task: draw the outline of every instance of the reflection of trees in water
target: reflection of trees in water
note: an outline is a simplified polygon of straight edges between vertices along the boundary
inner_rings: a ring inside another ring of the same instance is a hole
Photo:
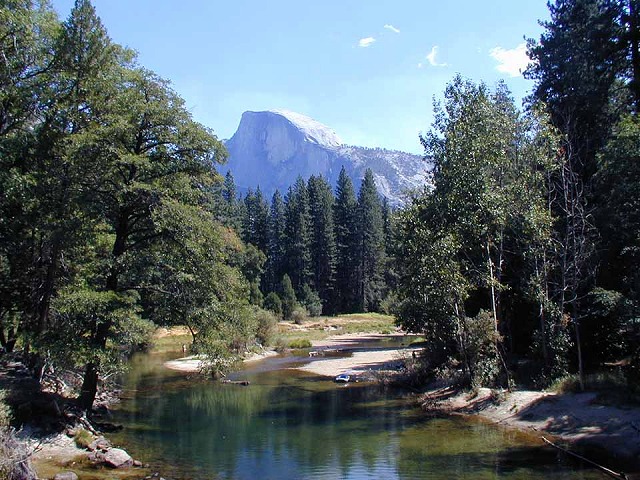
[[[526,437],[521,433],[514,430],[497,428],[495,426],[460,418],[448,418],[446,419],[434,419],[412,428],[407,429],[399,435],[397,464],[400,478],[460,478],[493,479],[498,476],[513,479],[544,478],[548,480],[554,479],[579,478],[583,480],[599,478],[597,472],[575,472],[575,466],[562,462],[557,452],[542,448],[536,438]]]
[[[400,427],[403,421],[395,403],[384,401],[384,395],[378,388],[354,386],[329,388],[323,391],[301,388],[299,383],[286,385],[261,385],[253,384],[248,387],[203,383],[184,390],[170,391],[158,398],[137,398],[136,403],[137,414],[128,422],[127,434],[153,458],[164,458],[168,464],[198,464],[211,475],[215,472],[222,472],[233,477],[247,471],[248,466],[256,468],[263,466],[282,472],[283,478],[309,469],[348,472],[355,463],[366,470],[374,470],[377,465],[394,466],[396,451],[389,443],[389,435]]]

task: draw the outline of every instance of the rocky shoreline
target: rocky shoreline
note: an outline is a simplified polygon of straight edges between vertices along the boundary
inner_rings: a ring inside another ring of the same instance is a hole
[[[536,435],[543,443],[542,436],[593,456],[597,461],[609,463],[608,468],[620,472],[625,471],[628,478],[640,478],[640,410],[636,407],[612,406],[601,400],[598,394],[593,392],[558,394],[549,392],[521,390],[508,392],[481,388],[471,393],[445,387],[430,390],[417,396],[417,400],[426,413],[432,415],[464,415],[473,416],[503,427],[516,429]]]
[[[587,451],[603,464],[616,471],[626,471],[629,478],[640,478],[640,410],[635,406],[615,406],[602,401],[596,392],[561,394],[536,391],[499,391],[481,388],[470,393],[443,386],[413,396],[427,415],[468,415],[507,428],[514,428],[534,435],[541,440],[542,436],[569,447]],[[109,426],[108,421],[103,424],[97,416],[90,422],[51,396],[34,400],[28,409],[46,408],[51,419],[58,414],[58,420],[47,420],[48,426],[58,421],[58,432],[45,434],[45,429],[29,427],[19,433],[32,453],[31,457],[40,478],[74,479],[73,468],[84,473],[89,468],[108,468],[113,474],[108,478],[160,478],[159,474],[150,472],[148,465],[134,459],[100,435],[101,427]],[[342,358],[321,358],[310,363],[319,375],[333,376],[339,371],[347,368],[354,369],[387,368],[411,355],[411,348],[367,349],[358,348],[358,355],[349,356],[349,365],[341,363]],[[335,336],[314,344],[314,349],[343,347],[360,342],[379,340],[379,336],[363,335]],[[5,368],[0,374],[3,383],[17,380],[11,376],[24,377],[24,373],[15,366],[14,370]],[[91,435],[91,441],[82,449],[75,444],[79,429],[87,430]],[[101,398],[101,409],[108,419],[108,405],[119,400],[111,393]],[[66,428],[59,429],[60,418],[66,419]],[[197,366],[197,360],[188,363],[191,368]]]

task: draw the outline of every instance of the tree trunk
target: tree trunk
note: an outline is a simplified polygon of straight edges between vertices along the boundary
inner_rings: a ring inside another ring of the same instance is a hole
[[[118,292],[119,271],[118,260],[126,251],[126,242],[129,230],[129,215],[125,210],[121,210],[119,220],[116,225],[116,236],[112,252],[113,264],[105,282],[105,289],[109,291]],[[91,409],[97,393],[99,375],[101,366],[99,361],[93,360],[87,364],[83,381],[82,390],[79,399],[80,406],[85,409]],[[102,318],[100,323],[94,320],[93,337],[91,343],[93,348],[100,352],[105,350],[107,341],[112,326],[112,322]]]
[[[80,407],[86,410],[90,410],[95,400],[97,392],[99,376],[99,368],[97,364],[93,362],[89,362],[86,367],[80,394],[78,401]]]

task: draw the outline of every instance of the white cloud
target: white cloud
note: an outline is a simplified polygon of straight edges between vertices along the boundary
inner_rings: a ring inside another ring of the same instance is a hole
[[[384,28],[393,32],[397,34],[401,31],[392,25],[390,24],[385,24],[383,28]]]
[[[520,76],[530,62],[529,58],[526,51],[526,43],[522,43],[513,49],[505,49],[501,47],[496,47],[490,50],[489,55],[498,62],[496,69],[501,72],[507,74],[512,77]]]
[[[421,62],[417,64],[418,69],[419,68],[423,68],[423,62],[422,64]]]
[[[437,46],[433,46],[430,52],[426,57],[426,58],[431,66],[438,67],[444,67],[448,65],[445,63],[438,63],[436,56],[437,56],[439,47]]]
[[[359,40],[358,45],[360,47],[364,47],[362,48],[368,47],[376,41],[375,38],[371,37],[367,37]]]

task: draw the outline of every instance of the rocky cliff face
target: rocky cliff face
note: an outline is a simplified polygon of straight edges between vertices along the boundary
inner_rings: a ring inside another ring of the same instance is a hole
[[[405,191],[422,187],[428,178],[427,171],[428,164],[419,156],[402,152],[343,145],[341,139],[328,127],[306,116],[292,112],[277,110],[260,112],[244,112],[237,132],[225,143],[229,153],[229,162],[222,168],[222,172],[231,171],[239,188],[244,189],[260,187],[268,199],[277,188],[284,194],[300,175],[306,180],[312,175],[322,175],[334,186],[343,165],[357,189],[368,167],[373,171],[380,194],[387,197],[391,205],[401,205],[405,197]]]

